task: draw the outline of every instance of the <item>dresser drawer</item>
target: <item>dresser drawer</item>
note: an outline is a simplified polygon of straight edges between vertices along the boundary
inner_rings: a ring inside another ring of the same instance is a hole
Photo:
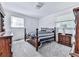
[[[12,39],[11,38],[13,37],[9,36],[5,36],[7,37],[1,37],[0,40],[0,56],[3,57],[8,57],[12,56],[11,47],[12,49]]]
[[[68,46],[72,45],[71,44],[71,34],[67,34],[63,35],[61,34],[57,37],[59,37],[58,39],[58,43]],[[62,37],[60,37],[60,36],[61,36]],[[60,39],[61,39],[61,40],[60,41]]]

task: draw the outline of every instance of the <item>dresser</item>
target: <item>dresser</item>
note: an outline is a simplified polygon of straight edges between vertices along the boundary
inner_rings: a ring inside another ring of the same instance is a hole
[[[12,44],[12,36],[10,35],[6,35],[4,34],[0,36],[0,57],[11,57],[12,55],[12,50],[11,52]]]
[[[3,9],[0,3],[0,57],[11,57],[12,55],[12,50],[11,52],[12,48],[11,50],[12,46],[12,34],[11,36],[8,32],[7,34],[5,30],[6,28],[4,30],[4,19],[5,13],[4,15]]]
[[[71,46],[71,39],[72,35],[70,34],[66,34],[58,33],[58,43],[68,46]]]

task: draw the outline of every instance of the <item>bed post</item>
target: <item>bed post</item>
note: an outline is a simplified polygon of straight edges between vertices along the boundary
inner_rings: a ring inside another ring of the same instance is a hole
[[[24,28],[24,41],[26,41],[26,28]]]
[[[36,30],[36,51],[38,51],[38,27]]]
[[[56,41],[56,27],[54,27],[54,41]]]

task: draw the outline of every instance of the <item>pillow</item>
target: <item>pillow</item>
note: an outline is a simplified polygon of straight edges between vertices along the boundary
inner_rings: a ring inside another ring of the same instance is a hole
[[[54,29],[53,28],[50,28],[46,29],[46,32],[53,32]]]
[[[41,31],[46,31],[46,28],[41,28]]]
[[[52,28],[41,28],[41,31],[48,32],[53,32],[55,30]]]

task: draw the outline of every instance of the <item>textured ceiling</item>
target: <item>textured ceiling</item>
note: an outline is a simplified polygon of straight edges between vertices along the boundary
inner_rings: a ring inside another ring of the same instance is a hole
[[[42,2],[45,4],[39,9],[36,8],[37,2],[3,2],[2,5],[5,10],[8,10],[17,12],[25,14],[29,16],[40,18],[44,17],[48,15],[54,14],[63,10],[74,7],[74,6],[78,6],[79,4],[79,3],[75,2]]]

